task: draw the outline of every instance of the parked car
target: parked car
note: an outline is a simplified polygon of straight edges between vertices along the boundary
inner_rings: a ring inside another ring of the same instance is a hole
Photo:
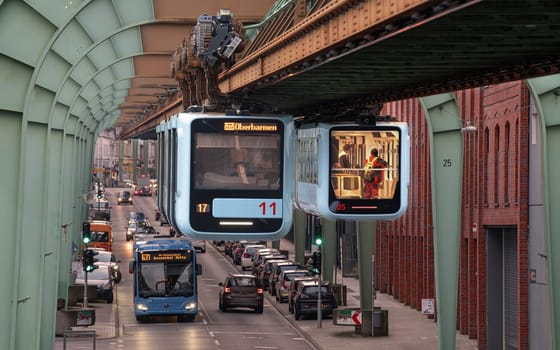
[[[282,259],[288,261],[288,257],[285,255],[279,253],[275,253],[275,254],[266,255],[260,257],[260,263],[257,264],[259,265],[254,266],[253,274],[257,276],[259,276],[264,268],[266,262],[270,260],[278,260]]]
[[[288,300],[291,284],[292,280],[297,277],[308,277],[312,274],[306,269],[297,269],[295,270],[286,270],[282,271],[278,279],[276,295],[275,295],[277,302],[281,303]]]
[[[261,244],[254,244],[252,245],[246,245],[241,256],[241,269],[243,270],[252,269],[252,264],[254,255],[258,249],[266,248],[267,247]]]
[[[318,309],[317,310],[319,291],[321,294],[321,307],[322,317],[332,316],[333,310],[338,307],[338,304],[334,290],[326,281],[322,283],[319,290],[318,279],[314,281],[307,281],[301,282],[294,298],[294,319],[299,320],[303,317],[317,315]]]
[[[276,296],[276,285],[281,272],[285,270],[304,269],[302,265],[292,261],[282,262],[274,263],[270,274],[269,275],[269,292],[272,296]]]
[[[272,270],[274,262],[289,262],[288,259],[280,258],[282,259],[274,259],[266,260],[263,267],[260,271],[257,277],[264,290],[268,290],[269,288],[269,276]]]
[[[132,204],[132,195],[130,191],[123,191],[119,192],[117,200],[119,206],[120,205],[124,203]]]
[[[261,264],[263,256],[270,255],[275,253],[280,254],[279,250],[275,248],[261,248],[263,249],[258,249],[254,254],[252,260],[252,268],[251,266],[252,273],[256,275],[256,268]]]
[[[300,284],[305,281],[308,281],[317,280],[317,276],[304,276],[302,277],[296,277],[292,279],[290,286],[290,290],[288,298],[288,306],[289,312],[293,314],[294,312],[293,308],[294,306],[294,300],[295,296]]]
[[[251,275],[237,274],[230,274],[225,279],[225,281],[219,283],[220,288],[219,295],[219,309],[224,312],[231,308],[241,307],[254,309],[256,313],[263,313],[263,300],[264,302],[263,290],[255,276]]]
[[[97,269],[93,270],[92,272],[88,272],[87,281],[87,285],[94,285],[97,287],[96,291],[97,291],[96,295],[98,299],[106,300],[108,304],[113,302],[113,296],[114,282],[109,269],[109,266],[105,265],[99,265]],[[85,285],[85,273],[81,268],[76,275],[75,284],[81,285]]]
[[[240,265],[241,263],[241,257],[245,248],[245,246],[250,245],[258,244],[258,242],[254,241],[247,241],[243,240],[238,242],[233,250],[232,260],[235,265]]]
[[[115,282],[115,283],[119,283],[122,278],[122,274],[119,266],[120,260],[116,259],[115,255],[110,252],[103,250],[98,250],[98,255],[96,255],[97,262],[94,263],[97,265],[104,265],[108,266]]]

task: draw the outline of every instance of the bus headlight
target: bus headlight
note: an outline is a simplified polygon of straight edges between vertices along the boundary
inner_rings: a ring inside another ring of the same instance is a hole
[[[190,302],[185,305],[185,309],[189,311],[195,309],[197,305],[196,302]]]
[[[139,311],[148,311],[148,306],[144,304],[140,303],[136,305],[136,309]]]

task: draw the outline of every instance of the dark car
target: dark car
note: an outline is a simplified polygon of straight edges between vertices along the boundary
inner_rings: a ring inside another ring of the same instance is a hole
[[[293,314],[294,312],[293,308],[294,304],[294,300],[295,296],[300,284],[305,281],[308,281],[317,280],[317,276],[303,276],[301,277],[295,277],[291,282],[290,286],[290,290],[288,298],[288,306],[289,312]]]
[[[135,195],[142,196],[151,196],[152,194],[152,192],[149,186],[143,186],[141,187],[137,187],[134,192]]]
[[[118,205],[120,205],[124,203],[132,204],[132,195],[130,191],[121,191],[123,192],[119,192],[117,200],[118,201]]]
[[[301,282],[295,295],[293,308],[294,312],[294,317],[297,321],[306,316],[317,316],[318,310],[318,301],[319,291],[318,280],[313,281],[307,281]],[[321,308],[322,316],[332,316],[333,310],[338,307],[338,305],[335,293],[332,287],[327,282],[323,282],[320,289],[321,295]]]
[[[263,294],[263,290],[255,276],[251,275],[237,274],[233,274],[229,273],[224,282],[219,283],[220,288],[219,297],[219,309],[224,312],[231,308],[252,308],[257,313],[263,313],[263,302],[264,298]]]

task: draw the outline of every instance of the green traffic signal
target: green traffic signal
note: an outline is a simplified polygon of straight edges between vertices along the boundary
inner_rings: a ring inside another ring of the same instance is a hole
[[[102,199],[103,197],[103,192],[100,190],[98,190],[97,193],[97,199]]]
[[[91,238],[90,223],[86,222],[84,224],[83,222],[82,235],[82,243],[86,245],[87,245],[91,242]]]
[[[313,241],[315,245],[320,246],[322,245],[323,241],[322,235],[322,231],[319,229],[320,230],[316,230],[313,237]]]
[[[91,272],[99,267],[95,265],[95,262],[99,261],[94,257],[100,253],[97,252],[92,250],[86,249],[83,253],[83,270],[86,272]]]

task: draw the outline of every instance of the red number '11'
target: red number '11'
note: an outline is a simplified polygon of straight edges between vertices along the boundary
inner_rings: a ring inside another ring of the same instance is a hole
[[[262,215],[266,215],[267,205],[266,207],[266,202],[261,202],[259,205],[262,211]],[[273,202],[269,204],[268,207],[272,209],[272,215],[275,216],[276,214],[276,202]]]

